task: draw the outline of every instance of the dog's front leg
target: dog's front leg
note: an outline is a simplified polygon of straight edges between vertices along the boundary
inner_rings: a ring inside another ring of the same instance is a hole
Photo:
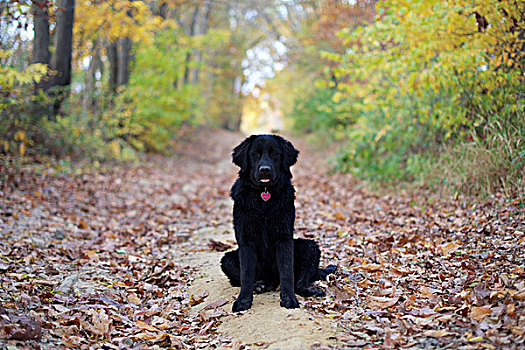
[[[232,309],[234,312],[247,310],[251,308],[253,299],[253,291],[255,279],[256,267],[256,252],[254,247],[250,245],[243,245],[239,247],[240,268],[241,276],[241,290],[237,299],[234,303]]]
[[[298,308],[299,304],[294,291],[294,273],[293,269],[294,247],[294,243],[293,239],[287,239],[277,243],[276,250],[276,256],[278,268],[280,276],[281,292],[281,299],[280,306],[287,308]]]

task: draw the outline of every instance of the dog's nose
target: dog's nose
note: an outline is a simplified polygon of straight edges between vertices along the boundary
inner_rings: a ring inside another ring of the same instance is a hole
[[[262,174],[267,174],[271,173],[271,167],[269,166],[262,166],[259,168],[259,172]]]

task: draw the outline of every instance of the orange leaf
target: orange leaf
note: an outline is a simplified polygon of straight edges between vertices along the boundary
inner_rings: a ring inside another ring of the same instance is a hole
[[[492,310],[488,307],[473,307],[470,312],[469,317],[477,321],[482,321],[484,318],[492,313]]]
[[[525,300],[525,289],[523,289],[519,291],[513,295],[513,298],[517,300]]]
[[[346,218],[345,214],[340,211],[338,211],[334,213],[334,218],[341,221],[344,221]]]
[[[380,264],[365,264],[367,265],[363,265],[356,268],[357,269],[365,270],[371,272],[378,271],[384,266]]]
[[[159,330],[157,328],[150,325],[142,321],[138,320],[137,323],[137,327],[141,329],[143,329],[154,332],[158,332]]]
[[[461,245],[461,243],[455,242],[450,242],[440,246],[441,251],[443,255],[448,255],[452,253],[458,249]]]
[[[83,220],[79,220],[78,225],[79,228],[83,229],[87,229],[88,227],[87,223]]]
[[[423,298],[429,298],[433,296],[433,294],[427,287],[423,286],[420,290],[420,296]]]

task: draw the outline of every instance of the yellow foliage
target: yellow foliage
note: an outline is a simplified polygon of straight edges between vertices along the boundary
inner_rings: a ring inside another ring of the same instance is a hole
[[[85,51],[84,55],[88,55],[91,51],[83,46],[99,39],[106,43],[114,42],[120,38],[129,38],[135,42],[143,42],[150,43],[153,39],[152,32],[160,27],[162,23],[162,19],[152,14],[148,5],[142,1],[116,0],[104,0],[96,3],[88,0],[77,1],[75,15],[74,37],[79,52]]]
[[[29,65],[24,71],[19,71],[18,69],[11,67],[7,65],[0,65],[0,84],[4,90],[9,90],[16,86],[26,85],[31,84],[34,82],[39,82],[43,76],[45,76],[47,72],[47,66],[43,64],[38,63]],[[0,61],[7,59],[13,53],[5,50],[0,50]]]
[[[473,85],[474,93],[482,91],[479,96],[505,88],[510,84],[518,86],[524,77],[518,73],[525,71],[525,54],[519,28],[525,28],[524,18],[525,2],[515,2],[503,3],[498,0],[453,0],[445,2],[438,0],[391,0],[381,2],[380,15],[374,25],[343,33],[348,47],[345,55],[328,54],[324,56],[344,64],[337,71],[338,75],[346,77],[340,89],[346,92],[350,101],[363,101],[362,108],[366,111],[382,106],[387,110],[393,110],[402,96],[412,96],[421,97],[429,91],[440,92],[446,89],[462,90],[464,82],[478,82]],[[419,111],[420,117],[431,118],[436,111],[421,105]],[[511,70],[511,74],[495,69],[501,65]]]

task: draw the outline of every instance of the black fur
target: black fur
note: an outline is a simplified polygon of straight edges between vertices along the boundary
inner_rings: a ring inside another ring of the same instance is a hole
[[[277,135],[252,135],[234,149],[232,156],[234,164],[240,167],[239,176],[231,190],[231,196],[234,201],[233,218],[236,239],[239,246],[237,250],[226,253],[221,262],[221,268],[228,277],[232,285],[241,287],[240,293],[233,305],[233,311],[247,310],[251,307],[254,294],[274,290],[281,285],[281,306],[288,308],[295,308],[299,306],[295,293],[304,296],[322,296],[325,292],[310,285],[316,280],[323,279],[330,273],[335,272],[335,267],[331,265],[325,269],[319,269],[320,250],[315,240],[293,239],[295,212],[294,201],[295,191],[291,183],[290,167],[295,164],[299,153],[290,142]],[[271,197],[266,201],[261,198],[261,192],[269,191]]]

